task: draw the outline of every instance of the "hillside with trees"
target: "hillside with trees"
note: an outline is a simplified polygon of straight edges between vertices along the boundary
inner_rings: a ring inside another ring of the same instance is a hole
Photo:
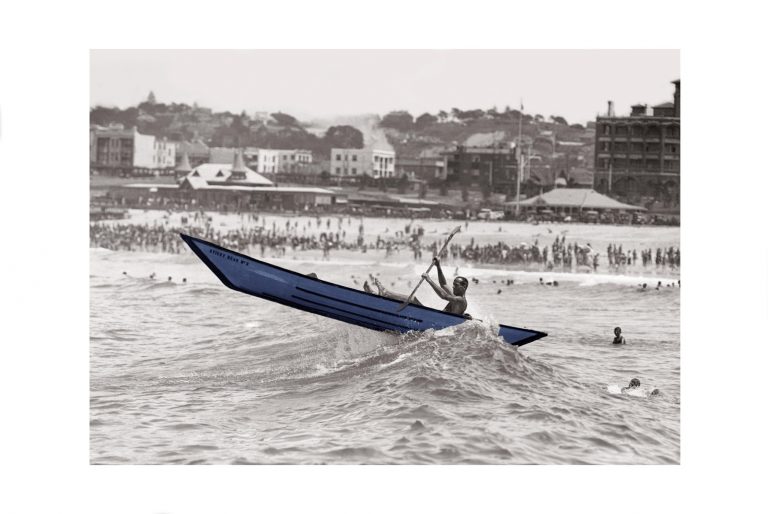
[[[463,110],[456,107],[434,113],[425,112],[416,116],[403,110],[389,112],[379,119],[376,130],[385,134],[386,138],[400,157],[419,157],[438,154],[442,150],[471,140],[476,145],[486,134],[487,145],[507,146],[516,140],[521,122],[525,144],[551,168],[591,167],[593,147],[594,130],[578,124],[569,125],[566,119],[557,115],[527,114],[508,106],[501,110],[496,108]],[[366,143],[363,132],[350,125],[334,125],[321,132],[287,113],[278,112],[249,115],[245,112],[214,112],[209,108],[181,103],[159,104],[152,95],[146,101],[126,109],[98,106],[91,108],[90,120],[93,125],[106,126],[117,123],[127,128],[135,127],[142,133],[177,141],[200,139],[210,146],[237,147],[251,146],[264,148],[309,149],[320,158],[329,158],[331,148],[362,148]]]
[[[217,112],[194,105],[172,103],[166,104],[147,101],[126,109],[98,106],[92,108],[90,112],[91,125],[105,126],[119,124],[126,128],[136,127],[139,132],[165,138],[172,141],[188,141],[199,138],[210,146],[235,147],[253,146],[262,148],[307,149],[322,157],[329,158],[331,148],[362,148],[364,144],[363,134],[357,128],[347,125],[330,126],[321,137],[309,131],[307,127],[290,114],[279,112],[269,114],[266,118],[251,117],[244,111],[238,114],[227,111]]]

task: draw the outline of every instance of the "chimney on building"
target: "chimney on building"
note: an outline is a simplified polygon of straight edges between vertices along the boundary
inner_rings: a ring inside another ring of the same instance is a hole
[[[614,117],[613,101],[609,100],[608,103],[608,109],[607,116],[610,117]]]
[[[674,117],[680,117],[680,79],[671,82],[675,85],[674,100]]]

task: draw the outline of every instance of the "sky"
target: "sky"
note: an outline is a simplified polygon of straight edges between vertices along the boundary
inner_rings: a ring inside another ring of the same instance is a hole
[[[522,101],[526,113],[563,116],[569,123],[586,123],[607,110],[607,100],[613,100],[617,115],[628,114],[632,104],[645,103],[652,105],[672,100],[674,88],[670,81],[680,78],[680,50],[92,50],[90,65],[90,105],[126,107],[138,105],[153,90],[158,102],[197,104],[216,110],[286,112],[302,120],[372,113],[382,115],[394,110],[406,110],[415,116],[456,108],[462,109],[519,108]]]

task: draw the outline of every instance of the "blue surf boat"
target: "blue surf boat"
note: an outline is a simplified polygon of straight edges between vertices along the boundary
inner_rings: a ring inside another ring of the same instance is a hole
[[[448,313],[424,306],[409,304],[400,311],[401,302],[311,277],[258,260],[198,238],[184,234],[180,234],[184,241],[224,284],[231,289],[298,309],[373,330],[404,333],[410,331],[438,330],[463,323],[467,319],[462,316]],[[499,324],[499,335],[508,343],[520,346],[544,337],[547,333]]]

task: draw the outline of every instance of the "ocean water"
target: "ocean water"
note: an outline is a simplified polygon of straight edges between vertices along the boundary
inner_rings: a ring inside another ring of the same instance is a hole
[[[90,415],[91,462],[95,464],[604,464],[675,464],[680,460],[680,288],[670,287],[641,291],[636,284],[677,281],[677,276],[663,273],[587,274],[527,272],[458,265],[460,273],[480,280],[468,289],[469,312],[482,319],[441,331],[401,335],[378,333],[289,308],[227,289],[190,251],[178,255],[91,249],[91,382]],[[332,254],[329,261],[316,261],[313,252],[268,261],[305,273],[313,271],[326,280],[358,288],[366,274],[373,273],[390,289],[406,293],[429,263],[384,258],[383,252]],[[493,322],[534,328],[550,336],[517,349],[494,336]],[[679,245],[673,228],[637,227],[626,241],[645,248],[662,239],[669,245]],[[571,226],[568,238],[613,241],[625,234],[621,227]],[[425,284],[416,296],[431,306],[443,306]],[[621,326],[628,345],[611,346],[613,326]],[[630,394],[620,392],[631,378],[639,378],[643,386]],[[560,282],[558,287],[538,285],[538,277]],[[457,263],[445,268],[450,281]],[[504,224],[504,231],[515,232],[513,224]],[[519,231],[543,229],[519,225]],[[647,394],[656,387],[661,395]]]

